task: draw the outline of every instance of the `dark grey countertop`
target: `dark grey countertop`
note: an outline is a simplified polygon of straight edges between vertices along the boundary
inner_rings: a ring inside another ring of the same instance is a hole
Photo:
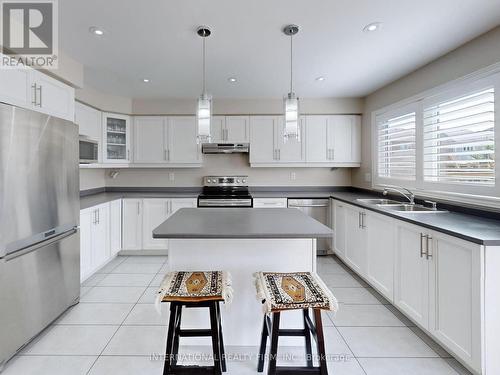
[[[385,210],[373,205],[360,202],[356,199],[371,198],[381,198],[382,194],[352,191],[354,192],[335,192],[331,194],[332,198],[382,214],[424,227],[472,242],[489,246],[500,246],[500,220],[489,219],[485,217],[455,212],[425,213],[404,213]]]
[[[249,187],[253,198],[325,198],[330,197],[364,208],[411,223],[467,240],[476,243],[491,246],[500,246],[500,221],[497,214],[496,219],[488,218],[488,212],[481,213],[481,216],[458,212],[436,213],[425,213],[421,214],[415,213],[408,213],[390,212],[373,205],[365,204],[357,201],[358,198],[381,198],[382,194],[361,190],[349,190],[344,187],[295,187],[291,188],[281,187],[268,188],[264,187]],[[139,192],[133,188],[124,188],[124,191],[111,191],[101,192],[81,197],[80,202],[81,210],[86,208],[121,198],[197,198],[200,188],[174,188],[162,191],[152,191],[156,188],[145,189]]]
[[[167,192],[163,193],[159,192],[104,192],[102,193],[94,194],[86,196],[80,197],[80,209],[84,209],[98,205],[104,203],[123,198],[197,198],[198,193],[177,193]]]
[[[311,238],[330,237],[333,233],[331,229],[298,210],[291,208],[264,209],[260,208],[184,208],[179,210],[153,231],[153,238],[280,238]]]

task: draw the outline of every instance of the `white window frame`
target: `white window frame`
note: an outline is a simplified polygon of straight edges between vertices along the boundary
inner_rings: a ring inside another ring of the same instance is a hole
[[[372,162],[372,188],[379,190],[383,189],[383,185],[399,185],[415,191],[417,196],[435,198],[500,208],[500,66],[500,62],[491,66],[473,73],[469,75],[444,84],[409,98],[372,112],[371,116]],[[490,87],[494,87],[495,93],[495,186],[490,186],[424,181],[423,174],[423,110],[430,105],[438,103]],[[410,108],[415,108],[416,114],[416,181],[386,178],[378,176],[378,127],[377,118],[387,115],[391,117],[395,114],[408,112]]]

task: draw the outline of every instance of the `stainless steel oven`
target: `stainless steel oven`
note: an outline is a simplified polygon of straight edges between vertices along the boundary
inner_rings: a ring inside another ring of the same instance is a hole
[[[248,177],[246,176],[206,176],[204,179],[204,185],[202,193],[198,197],[198,207],[246,207],[251,208],[253,205],[253,201],[252,197],[249,193],[248,184],[247,185]]]
[[[98,151],[99,147],[98,145],[98,141],[85,136],[80,135],[79,140],[79,160],[80,164],[84,164],[97,163],[98,161]]]

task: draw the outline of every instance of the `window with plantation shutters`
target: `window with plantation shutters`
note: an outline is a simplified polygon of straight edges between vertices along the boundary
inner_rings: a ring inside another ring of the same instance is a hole
[[[415,180],[416,176],[416,113],[413,111],[395,116],[385,116],[377,118],[378,132],[378,177],[402,180]]]
[[[495,117],[494,88],[488,88],[469,93],[453,99],[425,107],[423,114],[423,175],[424,181],[456,184],[483,185],[495,185],[495,141],[494,137]]]

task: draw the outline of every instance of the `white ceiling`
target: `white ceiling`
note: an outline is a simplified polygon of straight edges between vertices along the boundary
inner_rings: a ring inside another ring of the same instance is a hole
[[[87,84],[103,92],[137,98],[196,98],[201,92],[201,38],[194,33],[198,25],[208,25],[214,33],[207,41],[207,88],[215,97],[252,98],[282,97],[288,91],[289,69],[289,39],[281,33],[281,28],[288,23],[298,24],[302,28],[294,40],[296,93],[302,97],[337,97],[364,96],[423,65],[500,24],[500,0],[215,0],[61,0],[59,4],[60,34],[60,48],[85,65],[85,80]],[[383,22],[382,28],[374,33],[363,33],[362,28],[373,21]],[[100,39],[88,32],[89,26],[98,26],[108,32]],[[230,75],[239,78],[236,84],[228,82]],[[314,81],[317,76],[326,76],[323,82]],[[142,83],[142,78],[152,79],[149,84]]]

